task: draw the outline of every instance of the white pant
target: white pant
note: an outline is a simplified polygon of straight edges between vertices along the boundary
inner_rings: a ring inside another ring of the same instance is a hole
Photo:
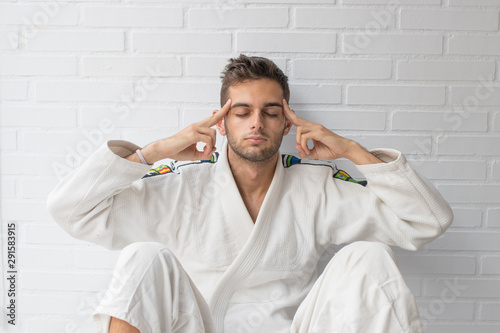
[[[398,269],[393,252],[388,245],[371,242],[356,242],[342,248],[331,260],[295,314],[290,331],[294,333],[316,332],[321,333],[411,333],[422,332],[415,302]],[[111,316],[124,320],[136,327],[143,333],[154,333],[175,332],[184,333],[205,332],[210,333],[215,332],[213,321],[208,305],[174,255],[160,243],[141,242],[132,244],[123,249],[118,260],[110,286],[93,315],[99,333],[107,333]]]

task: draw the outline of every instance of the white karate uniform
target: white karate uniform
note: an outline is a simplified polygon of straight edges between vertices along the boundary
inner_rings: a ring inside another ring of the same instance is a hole
[[[110,141],[97,151],[77,170],[64,179],[49,196],[48,207],[55,220],[71,235],[112,249],[120,249],[135,242],[156,242],[168,248],[168,257],[175,256],[183,268],[171,268],[182,281],[170,282],[170,293],[176,288],[182,288],[192,301],[177,308],[188,308],[187,312],[209,332],[212,325],[215,332],[287,332],[294,329],[304,332],[315,331],[310,325],[338,325],[327,331],[319,326],[319,332],[347,332],[350,324],[352,332],[362,332],[362,324],[356,318],[357,324],[325,321],[331,316],[324,316],[306,306],[299,308],[317,279],[316,265],[321,255],[330,244],[344,244],[362,240],[383,243],[413,250],[439,236],[451,223],[453,216],[450,208],[434,187],[416,173],[399,152],[391,150],[371,151],[387,163],[357,166],[369,182],[367,187],[333,177],[336,171],[333,167],[299,163],[286,167],[280,161],[277,165],[273,180],[254,224],[245,207],[232,176],[225,152],[214,163],[204,162],[186,164],[164,174],[142,178],[150,167],[122,159],[139,147],[124,141]],[[416,309],[412,313],[413,303],[400,307],[399,295],[390,295],[385,311],[396,318],[409,311],[406,326],[413,325]],[[158,303],[143,300],[134,320],[146,332]],[[363,316],[371,313],[376,320],[382,310],[376,307],[383,302],[376,293],[368,292],[364,311],[358,313]],[[403,295],[408,292],[392,268],[388,282]],[[360,303],[350,304],[347,299],[342,318],[354,318]],[[322,302],[322,292],[306,302],[328,311],[328,301]],[[336,276],[335,256],[331,266],[322,276]],[[334,284],[322,289],[340,292]],[[177,260],[162,258],[166,262],[173,263]],[[182,313],[186,311],[176,310],[168,313]],[[134,303],[129,299],[124,301],[129,305]],[[126,309],[118,306],[116,312]],[[365,259],[361,265],[369,265]],[[352,276],[348,282],[357,280]]]

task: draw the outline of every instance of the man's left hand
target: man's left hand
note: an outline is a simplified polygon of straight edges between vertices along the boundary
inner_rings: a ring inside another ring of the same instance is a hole
[[[297,116],[294,111],[290,109],[285,99],[283,99],[283,108],[285,116],[296,128],[296,147],[301,158],[307,158],[331,160],[341,158],[346,158],[357,164],[361,164],[382,163],[382,161],[367,151],[356,142],[340,136],[329,130],[320,124],[311,122]],[[308,140],[312,141],[313,147],[309,148],[307,144]]]

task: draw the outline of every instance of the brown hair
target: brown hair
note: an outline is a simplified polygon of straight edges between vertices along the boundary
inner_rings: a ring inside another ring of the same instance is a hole
[[[283,92],[283,96],[288,103],[290,95],[287,76],[282,72],[274,62],[266,58],[260,57],[251,57],[242,54],[237,58],[231,58],[225,68],[221,75],[222,85],[220,95],[220,102],[222,107],[228,99],[228,91],[230,87],[249,80],[256,80],[266,78],[277,81],[281,85]]]

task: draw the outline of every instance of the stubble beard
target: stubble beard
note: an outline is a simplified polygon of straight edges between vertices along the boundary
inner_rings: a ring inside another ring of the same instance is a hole
[[[244,148],[239,145],[236,139],[232,135],[225,124],[224,125],[229,147],[242,159],[251,162],[257,163],[266,161],[270,159],[275,156],[279,149],[283,138],[284,128],[279,139],[275,141],[271,139],[271,146],[262,149],[258,149]],[[260,135],[264,136],[264,134],[260,132],[256,132],[248,135]],[[267,136],[265,137],[270,140]]]

